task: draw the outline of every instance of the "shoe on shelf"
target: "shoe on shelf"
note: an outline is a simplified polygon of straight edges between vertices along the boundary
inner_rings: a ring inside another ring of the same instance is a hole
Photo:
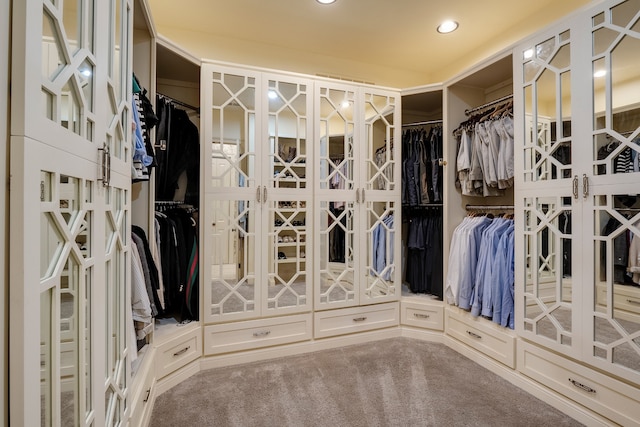
[[[306,257],[306,253],[303,251],[301,251],[300,254],[300,258],[304,258]]]
[[[278,253],[278,259],[285,259],[287,258],[285,254],[283,254],[285,253],[281,251],[279,252]]]

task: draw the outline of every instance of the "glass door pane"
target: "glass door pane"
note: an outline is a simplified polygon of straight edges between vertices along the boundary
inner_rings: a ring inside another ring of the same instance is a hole
[[[366,227],[366,251],[365,272],[362,287],[362,301],[372,302],[395,298],[398,290],[397,285],[396,275],[401,273],[398,264],[400,254],[396,254],[396,239],[402,238],[397,230],[399,223],[395,221],[399,204],[391,201],[365,202]]]
[[[592,166],[595,183],[617,181],[624,179],[637,180],[637,174],[640,170],[637,160],[640,153],[640,92],[634,88],[640,83],[640,59],[637,54],[640,48],[638,2],[629,0],[620,3],[608,11],[598,14],[592,18],[593,130]]]
[[[316,284],[316,304],[321,307],[356,305],[358,301],[356,282],[356,235],[354,231],[356,219],[355,215],[356,210],[354,201],[336,199],[330,201],[324,200],[318,202],[317,210],[319,218],[315,225],[319,228],[316,236],[318,240],[316,243],[319,280]]]
[[[537,336],[551,340],[562,346],[571,347],[574,335],[573,318],[572,276],[573,262],[572,256],[573,238],[572,234],[573,208],[570,197],[526,197],[524,203],[524,311],[523,316],[524,330]],[[516,283],[521,283],[517,278]]]
[[[594,195],[594,209],[595,217],[593,233],[594,273],[594,305],[588,308],[592,311],[593,327],[592,345],[589,354],[596,359],[603,361],[640,373],[640,194],[626,194]]]
[[[527,48],[522,53],[522,72],[524,107],[524,182],[552,181],[572,178],[572,144],[571,95],[571,73],[570,60],[571,48],[570,31],[568,30]]]
[[[318,148],[316,152],[319,156],[317,160],[318,174],[318,189],[342,189],[351,190],[355,189],[355,158],[356,154],[354,146],[355,130],[354,114],[355,102],[355,92],[351,89],[345,88],[319,87],[317,91],[316,110],[317,117],[316,122],[317,126],[316,133]]]
[[[366,190],[375,190],[392,191],[399,188],[398,177],[393,175],[397,160],[395,155],[394,142],[397,127],[396,104],[398,100],[396,95],[388,95],[365,92],[364,97],[364,120],[365,126],[363,141],[365,148],[365,157],[366,161],[365,172]]]

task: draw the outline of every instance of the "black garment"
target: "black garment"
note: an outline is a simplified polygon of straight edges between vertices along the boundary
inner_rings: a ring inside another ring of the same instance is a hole
[[[409,228],[407,234],[407,257],[405,273],[405,281],[409,286],[410,290],[415,293],[428,293],[442,299],[443,295],[443,265],[442,242],[442,209],[432,209],[424,210],[420,209],[406,213],[409,223]]]
[[[156,145],[160,147],[157,151],[158,166],[156,176],[156,200],[174,200],[175,191],[178,187],[178,180],[184,171],[187,175],[187,185],[184,203],[199,206],[199,166],[200,162],[199,143],[199,133],[197,127],[189,118],[184,110],[176,108],[170,103],[158,97],[157,109],[160,120],[156,134]]]

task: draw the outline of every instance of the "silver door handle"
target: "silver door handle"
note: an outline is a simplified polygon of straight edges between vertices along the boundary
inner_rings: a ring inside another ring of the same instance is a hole
[[[574,386],[583,390],[589,393],[596,393],[596,390],[577,381],[571,378],[569,378],[569,380]]]
[[[263,188],[263,198],[262,202],[265,203],[266,203],[267,199],[267,188],[265,185]]]
[[[578,177],[579,176],[575,175],[573,181],[573,193],[574,199],[578,200]]]
[[[583,198],[586,199],[589,193],[589,183],[588,178],[586,174],[583,174]]]
[[[258,204],[262,203],[261,196],[261,190],[259,186],[256,191],[256,199],[258,203]]]
[[[430,317],[430,315],[422,314],[418,313],[414,313],[414,317],[424,319],[429,319]]]
[[[470,331],[467,331],[468,335],[469,335],[474,338],[481,339],[482,339],[482,336]]]
[[[356,322],[361,322],[366,320],[368,318],[364,316],[362,317],[353,318],[353,321]]]
[[[263,337],[267,336],[272,332],[268,330],[266,331],[254,332],[253,335],[255,337]]]

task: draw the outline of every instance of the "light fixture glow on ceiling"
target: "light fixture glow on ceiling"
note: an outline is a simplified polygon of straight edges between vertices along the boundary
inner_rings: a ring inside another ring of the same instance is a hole
[[[437,27],[437,31],[440,33],[444,34],[452,32],[457,29],[459,24],[455,21],[451,20],[448,20],[443,22]]]
[[[335,2],[337,0],[317,0],[318,3],[325,4],[330,4]]]
[[[604,77],[606,74],[606,70],[602,69],[595,72],[594,73],[594,77],[597,78]]]

